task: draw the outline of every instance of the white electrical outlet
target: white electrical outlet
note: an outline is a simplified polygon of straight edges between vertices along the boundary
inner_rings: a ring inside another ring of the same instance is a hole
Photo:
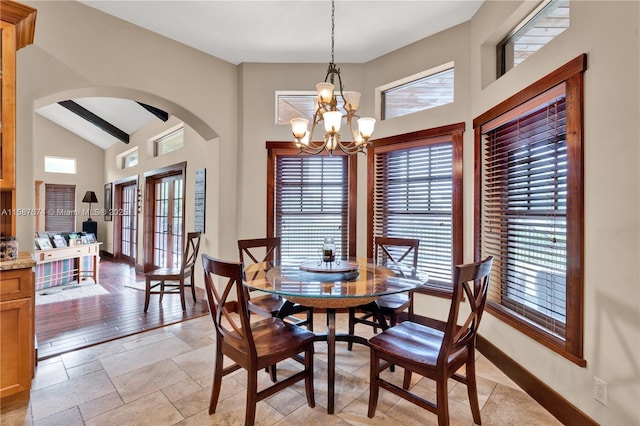
[[[608,392],[607,383],[598,377],[594,376],[594,398],[601,403],[606,406],[608,406]]]

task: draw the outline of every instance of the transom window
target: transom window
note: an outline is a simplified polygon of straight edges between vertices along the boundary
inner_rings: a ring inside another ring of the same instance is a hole
[[[184,146],[184,127],[181,127],[155,140],[154,143],[155,156],[163,155],[181,148]]]
[[[304,117],[312,122],[315,109],[315,102],[317,98],[317,92],[313,91],[276,91],[276,124],[281,125],[290,125],[290,120],[294,118]],[[344,100],[339,96],[339,92],[336,92],[337,100],[340,108],[344,111]]]
[[[77,162],[75,158],[64,158],[60,157],[44,156],[44,171],[50,173],[77,174]]]
[[[139,154],[137,149],[133,151],[122,156],[122,168],[129,168],[138,165]]]
[[[424,72],[417,74],[378,88],[381,104],[381,119],[384,120],[402,116],[454,102],[454,66],[452,62]]]
[[[498,46],[499,70],[501,76],[522,62],[568,28],[570,21],[570,11],[569,0],[545,0],[514,29]]]

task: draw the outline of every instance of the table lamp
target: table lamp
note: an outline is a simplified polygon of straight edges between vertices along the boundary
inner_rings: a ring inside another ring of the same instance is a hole
[[[89,216],[88,221],[92,221],[91,216],[91,204],[93,203],[97,203],[98,201],[95,192],[91,191],[87,191],[84,196],[84,197],[81,202],[88,203],[89,203]]]

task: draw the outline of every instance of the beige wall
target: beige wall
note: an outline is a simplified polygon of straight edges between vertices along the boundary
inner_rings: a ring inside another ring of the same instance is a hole
[[[638,38],[640,9],[638,2],[611,2],[573,1],[571,5],[571,27],[526,61],[512,70],[499,80],[482,85],[477,74],[473,74],[472,95],[472,118],[584,52],[588,55],[588,68],[584,76],[584,169],[585,173],[584,322],[584,357],[587,362],[586,368],[580,368],[490,316],[484,320],[482,334],[567,399],[602,424],[630,425],[640,423],[640,359],[637,355],[640,348],[639,225],[640,177],[638,172],[640,99],[639,94],[639,46]],[[473,19],[472,44],[472,68],[481,68],[483,51],[482,44],[494,38],[503,21],[509,20],[511,7],[503,8],[492,2],[481,9]],[[593,375],[608,382],[609,406],[605,407],[593,399]],[[466,181],[465,194],[471,194],[471,182]],[[471,145],[466,145],[464,154],[471,153]]]
[[[640,203],[639,148],[639,2],[572,1],[571,27],[557,39],[503,77],[496,81],[494,45],[511,26],[526,14],[531,2],[487,1],[471,21],[364,64],[340,64],[347,88],[363,92],[361,112],[365,116],[374,113],[374,90],[378,86],[449,61],[455,61],[455,103],[377,124],[376,138],[463,121],[467,124],[464,140],[464,260],[473,259],[473,118],[580,54],[588,53],[588,69],[585,75],[585,283],[584,354],[588,367],[581,368],[487,314],[480,331],[486,338],[600,424],[640,424],[637,402],[640,398],[640,304],[639,279]],[[228,258],[236,258],[235,239],[265,235],[266,140],[291,140],[289,128],[275,125],[274,90],[310,90],[324,75],[327,64],[246,64],[236,67],[101,14],[76,3],[27,2],[39,8],[36,44],[19,51],[18,102],[18,206],[32,206],[34,172],[32,157],[34,146],[42,142],[34,122],[33,104],[90,88],[110,88],[112,93],[134,94],[182,119],[201,137],[173,161],[188,161],[188,176],[201,164],[207,168],[207,241],[204,250]],[[358,254],[364,254],[366,199],[366,159],[360,156],[358,179]],[[593,399],[593,375],[609,383],[609,407],[605,407]],[[419,298],[418,311],[424,314],[441,314],[444,306],[427,298]],[[105,153],[105,181],[119,178],[120,172],[111,168],[114,152]],[[24,220],[18,222],[20,238],[30,237],[32,230]],[[199,158],[199,147],[207,147]],[[151,161],[142,167],[156,167]]]
[[[91,218],[98,223],[98,240],[103,241],[107,231],[102,215],[94,214],[97,209],[101,209],[104,205],[103,192],[103,167],[105,155],[104,150],[90,143],[39,115],[35,115],[35,128],[34,133],[35,139],[42,142],[34,145],[33,167],[34,171],[34,180],[44,181],[40,189],[40,208],[45,209],[45,184],[61,184],[76,185],[76,209],[78,213],[76,217],[76,230],[82,230],[82,222],[88,219],[88,215],[84,215],[83,210],[89,209],[89,204],[81,202],[86,191],[94,191],[99,202],[91,204]],[[77,174],[48,173],[44,171],[44,156],[56,156],[76,159]],[[40,216],[40,228],[35,231],[45,231],[45,218]]]
[[[236,257],[236,179],[228,179],[236,173],[237,125],[237,67],[233,65],[104,14],[76,2],[60,2],[26,1],[38,10],[37,26],[34,44],[21,50],[18,55],[18,172],[18,206],[32,206],[34,171],[32,163],[25,160],[32,158],[34,146],[48,143],[37,131],[38,123],[34,121],[34,108],[53,102],[77,96],[108,96],[132,99],[153,105],[184,121],[199,136],[192,139],[205,140],[207,147],[194,154],[193,148],[185,148],[183,158],[177,154],[170,162],[189,161],[188,174],[205,162],[207,169],[207,199],[212,202],[208,205],[207,231],[201,249],[215,256]],[[18,240],[29,240],[33,232],[33,220],[29,218],[18,219]],[[117,174],[108,163],[99,165],[104,183],[116,178]],[[106,249],[113,246],[107,234]],[[225,184],[216,186],[221,177],[225,177]],[[163,161],[149,162],[150,167]]]

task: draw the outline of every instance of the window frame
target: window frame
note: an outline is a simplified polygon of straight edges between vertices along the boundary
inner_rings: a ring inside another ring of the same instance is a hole
[[[299,149],[295,148],[292,142],[272,141],[266,141],[267,157],[267,221],[266,225],[267,237],[275,237],[275,183],[276,161],[278,156],[292,156],[301,155]],[[348,221],[349,225],[348,234],[348,257],[356,257],[356,238],[357,216],[357,155],[352,155],[348,157]],[[335,151],[333,156],[342,156],[347,154]],[[321,153],[320,155],[330,155],[327,153]]]
[[[500,304],[487,301],[486,310],[514,328],[580,366],[587,366],[583,356],[584,320],[583,316],[584,308],[584,164],[583,156],[584,102],[583,96],[584,72],[587,68],[586,54],[582,54],[479,116],[473,120],[475,145],[474,208],[474,257],[477,262],[483,256],[481,243],[482,233],[482,152],[484,145],[481,127],[494,120],[512,120],[532,108],[529,101],[563,83],[565,84],[566,107],[566,138],[568,169],[567,184],[567,261],[566,294],[567,299],[566,314],[566,338],[562,340],[545,331],[538,326],[515,314]],[[491,274],[500,277],[499,264],[494,262],[494,272]]]
[[[464,250],[463,223],[463,134],[465,127],[465,122],[379,139],[368,149],[367,162],[367,257],[372,258],[374,247],[374,227],[375,213],[374,206],[375,196],[374,192],[375,186],[376,154],[392,151],[424,146],[450,141],[452,146],[452,274],[455,265],[463,263]],[[451,290],[439,284],[430,286],[428,283],[416,291],[420,293],[434,296],[451,297]]]

